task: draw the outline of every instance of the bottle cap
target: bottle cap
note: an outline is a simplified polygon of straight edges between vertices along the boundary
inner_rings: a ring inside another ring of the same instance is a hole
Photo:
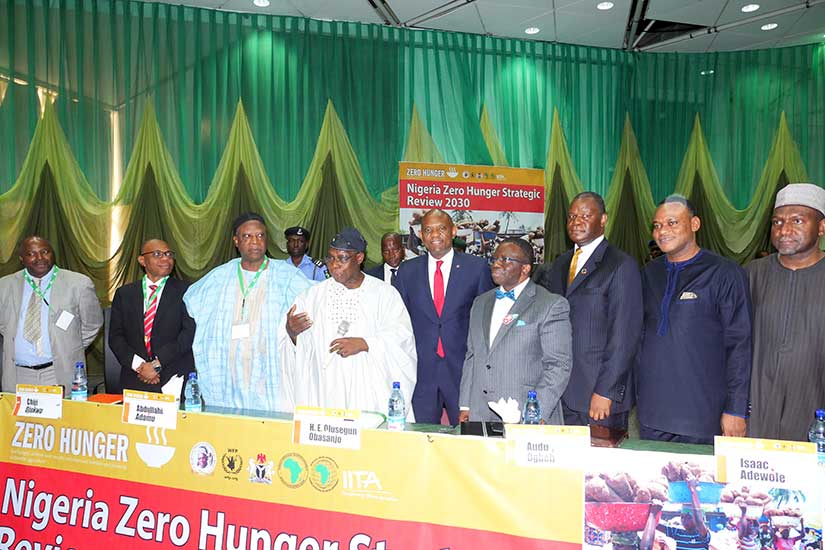
[[[530,390],[529,392],[528,390],[528,399],[536,399],[537,394],[536,393],[534,390]]]
[[[817,409],[815,413],[815,415],[816,419],[821,420],[825,420],[825,409]]]
[[[392,384],[393,389],[400,389],[400,382],[396,381],[395,380]]]
[[[191,372],[188,374],[188,378],[189,380],[196,379],[197,376],[195,372]]]
[[[85,368],[84,362],[80,361],[78,361],[75,366],[76,370],[78,368]]]

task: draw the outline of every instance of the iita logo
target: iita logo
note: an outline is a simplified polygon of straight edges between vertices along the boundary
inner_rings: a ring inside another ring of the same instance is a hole
[[[351,490],[371,492],[384,492],[380,479],[374,471],[358,471],[346,470],[342,473],[343,483],[343,488],[347,490]]]
[[[306,481],[308,477],[307,461],[300,455],[296,453],[288,453],[281,458],[278,467],[278,476],[282,483],[288,487],[294,489],[303,485]]]
[[[339,481],[339,469],[337,463],[331,458],[322,456],[315,459],[312,463],[310,469],[309,477],[311,485],[316,489],[323,492],[328,492],[333,490],[337,485]]]

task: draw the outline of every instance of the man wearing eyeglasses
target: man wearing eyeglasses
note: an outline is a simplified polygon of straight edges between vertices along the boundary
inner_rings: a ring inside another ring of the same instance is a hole
[[[196,323],[193,352],[204,402],[209,406],[266,411],[287,411],[282,395],[281,365],[277,337],[279,327],[285,323],[287,311],[298,294],[313,284],[299,271],[283,262],[273,260],[267,255],[268,233],[263,217],[253,212],[246,212],[235,218],[232,227],[232,239],[241,256],[215,268],[189,288],[183,298],[188,311]]]
[[[55,253],[49,241],[39,236],[30,236],[23,239],[18,248],[20,261],[24,269],[0,279],[0,333],[3,337],[2,391],[14,392],[16,384],[61,385],[66,389],[70,389],[76,362],[85,362],[85,349],[95,339],[103,322],[102,310],[92,282],[87,276],[55,266]]]
[[[523,407],[528,391],[535,391],[541,408],[541,420],[548,424],[563,424],[561,397],[567,385],[572,365],[571,332],[568,303],[563,297],[549,292],[530,281],[530,274],[534,260],[532,246],[524,239],[506,238],[494,251],[491,270],[493,281],[500,286],[476,298],[471,309],[467,351],[462,374],[459,401],[459,421],[495,421],[500,419],[487,403],[513,398]]]
[[[137,260],[146,273],[139,281],[120,287],[116,292],[112,304],[109,337],[109,345],[121,366],[121,383],[123,388],[154,392],[159,392],[172,377],[180,375],[185,381],[189,373],[195,370],[192,346],[195,330],[194,320],[190,317],[183,302],[183,296],[189,284],[171,276],[175,263],[175,255],[166,242],[158,239],[150,239],[142,244]]]
[[[308,289],[298,296],[288,314],[285,326],[280,330],[281,354],[285,372],[283,376],[290,404],[377,411],[385,411],[394,380],[400,382],[402,391],[407,398],[412,396],[416,381],[416,350],[410,319],[400,295],[391,285],[373,277],[366,276],[360,269],[366,250],[366,242],[355,228],[345,228],[334,237],[330,243],[326,260],[331,278]],[[414,421],[412,408],[408,407],[408,421]]]
[[[550,291],[565,296],[570,304],[573,333],[573,370],[562,400],[566,425],[602,425],[624,431],[628,426],[628,412],[633,404],[630,376],[641,337],[643,315],[641,281],[638,264],[634,259],[609,243],[604,235],[608,218],[603,198],[595,192],[583,192],[575,197],[569,206],[566,227],[568,236],[575,246],[560,256],[537,275],[536,283]]]

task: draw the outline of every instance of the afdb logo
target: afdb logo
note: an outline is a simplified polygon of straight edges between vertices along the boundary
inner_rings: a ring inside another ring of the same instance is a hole
[[[302,456],[296,453],[288,453],[281,458],[278,467],[278,475],[280,480],[289,488],[297,488],[303,485],[306,481],[308,477],[308,470],[306,461]]]
[[[316,489],[323,492],[328,492],[334,489],[337,485],[339,481],[339,469],[337,463],[331,458],[322,456],[317,458],[312,462],[309,474],[309,479],[312,486]]]

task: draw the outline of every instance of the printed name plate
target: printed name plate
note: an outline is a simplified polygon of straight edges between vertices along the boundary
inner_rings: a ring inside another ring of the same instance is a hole
[[[716,436],[714,444],[715,454],[717,458],[717,480],[738,486],[759,487],[766,490],[778,488],[795,489],[807,488],[811,485],[811,481],[821,475],[817,467],[816,445],[809,442],[729,437]]]
[[[122,421],[126,423],[159,428],[176,429],[178,405],[174,395],[130,390],[126,389],[123,393],[123,406]]]
[[[590,447],[590,432],[588,426],[525,425],[515,424],[505,424],[505,437],[507,441],[507,449],[508,463],[513,463],[519,466],[546,468],[580,468],[582,454],[587,452]]]
[[[60,386],[45,386],[21,384],[16,384],[16,400],[13,412],[14,416],[21,416],[51,419],[60,419],[62,416],[63,388]]]
[[[330,447],[357,450],[361,448],[360,411],[356,410],[335,409],[311,407],[296,407],[293,418],[293,442],[297,444]]]

